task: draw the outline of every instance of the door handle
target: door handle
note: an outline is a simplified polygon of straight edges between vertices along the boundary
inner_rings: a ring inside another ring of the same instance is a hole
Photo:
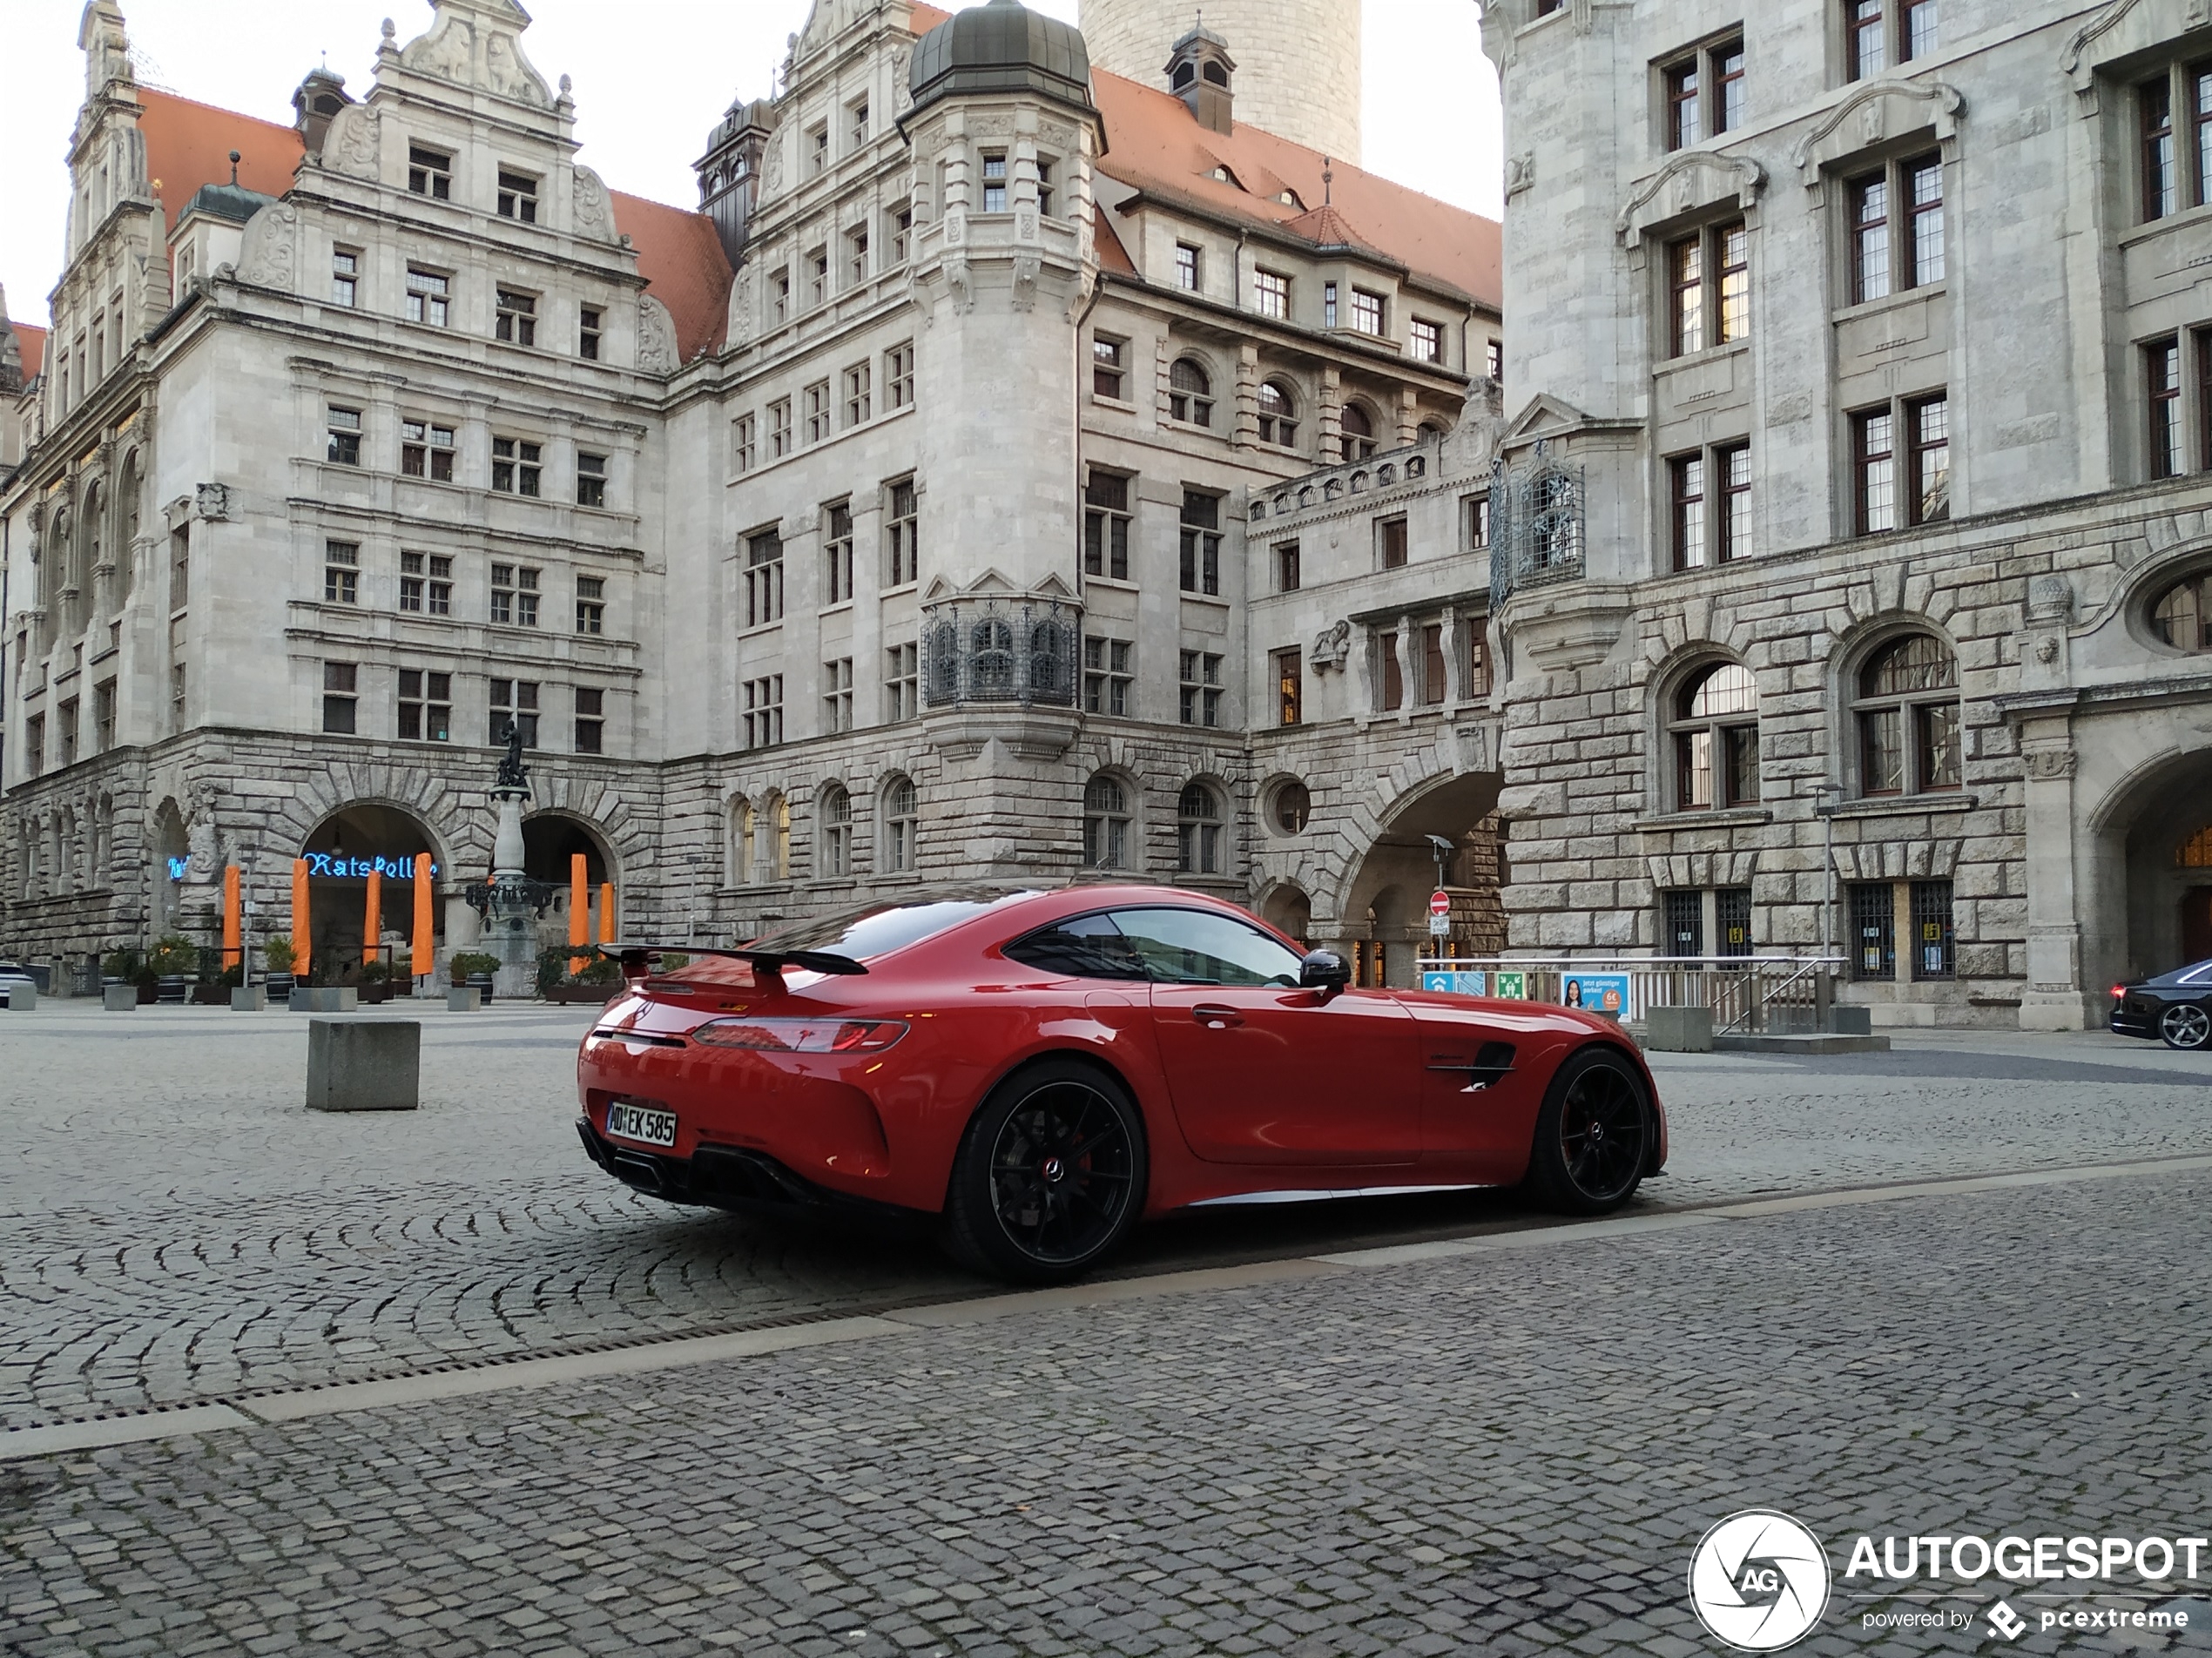
[[[1241,1026],[1244,1021],[1241,1015],[1233,1008],[1217,1005],[1200,1005],[1193,1008],[1193,1018],[1211,1028],[1225,1028]]]

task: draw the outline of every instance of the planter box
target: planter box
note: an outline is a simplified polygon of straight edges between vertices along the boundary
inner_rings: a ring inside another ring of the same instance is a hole
[[[269,997],[280,1004],[287,1004],[295,981],[290,973],[282,974],[272,973],[266,976],[265,982]]]
[[[194,983],[189,1001],[192,1005],[206,1006],[224,1006],[228,1002],[231,987],[218,983]]]
[[[623,987],[575,984],[556,985],[545,993],[545,1000],[558,1004],[596,1005],[603,1006],[622,993]]]
[[[471,1012],[480,1010],[482,1000],[477,987],[471,986],[450,987],[446,993],[446,1004],[448,1012]]]
[[[158,1000],[158,986],[155,981],[139,982],[134,986],[138,1004],[143,1006],[156,1005]]]
[[[103,994],[105,1011],[133,1011],[141,1004],[136,987],[125,985],[105,987]]]
[[[264,1011],[268,1004],[268,994],[266,986],[256,985],[249,987],[235,987],[230,990],[230,1007],[234,1011]]]
[[[391,982],[388,981],[365,982],[359,987],[359,1005],[378,1005],[388,1001],[392,998],[393,989]]]
[[[295,985],[290,994],[288,1005],[291,1011],[324,1014],[355,1011],[358,1006],[357,990],[352,987],[310,987]]]
[[[1710,1053],[1715,1051],[1711,1008],[1704,1007],[1656,1007],[1647,1008],[1644,1047],[1653,1052]]]
[[[182,975],[164,975],[158,981],[155,999],[159,1005],[185,1005],[188,1001],[191,986],[190,981]]]
[[[10,1012],[36,1011],[38,1001],[38,990],[34,983],[13,985],[7,992],[6,1004]]]

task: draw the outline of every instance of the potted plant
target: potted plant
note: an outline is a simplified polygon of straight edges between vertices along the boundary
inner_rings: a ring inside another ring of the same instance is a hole
[[[360,973],[360,1001],[365,1004],[381,1003],[388,1001],[392,991],[390,965],[380,959],[364,963]]]
[[[200,947],[191,940],[178,934],[168,934],[157,940],[148,954],[147,966],[156,978],[159,987],[158,999],[161,1003],[180,1005],[186,1002],[190,979],[198,971]]]
[[[296,953],[293,941],[288,936],[279,934],[271,937],[266,944],[264,953],[267,965],[266,987],[271,999],[287,1002],[293,983],[293,969],[296,960]]]
[[[449,982],[455,987],[475,987],[480,992],[480,1001],[487,1003],[492,999],[494,978],[501,964],[497,957],[486,952],[456,952],[448,964]]]

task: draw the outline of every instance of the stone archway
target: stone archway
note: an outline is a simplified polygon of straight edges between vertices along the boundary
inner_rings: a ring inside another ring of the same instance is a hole
[[[380,900],[374,943],[404,970],[414,929],[414,867],[418,853],[430,853],[435,884],[449,891],[453,876],[429,827],[410,811],[385,801],[352,803],[328,813],[307,834],[295,854],[308,862],[312,968],[317,977],[333,980],[358,974],[370,943],[367,898],[369,873],[379,873]],[[432,911],[438,944],[444,942],[442,907],[434,900]]]
[[[617,855],[597,826],[580,816],[563,810],[535,812],[523,819],[525,873],[532,880],[544,881],[555,888],[555,895],[538,927],[542,946],[568,942],[573,856],[580,853],[585,858],[588,895],[587,939],[598,937],[603,884],[614,883],[618,916],[622,891]]]
[[[154,813],[152,869],[152,899],[149,939],[157,939],[176,932],[181,913],[180,891],[190,861],[190,837],[184,814],[175,798],[163,799]]]
[[[1301,944],[1309,944],[1312,933],[1312,906],[1307,893],[1294,881],[1278,881],[1262,895],[1258,912],[1264,920]]]
[[[1368,981],[1406,987],[1415,983],[1417,958],[1430,949],[1426,899],[1437,884],[1436,837],[1450,844],[1443,884],[1453,900],[1452,950],[1461,956],[1493,956],[1503,949],[1505,932],[1499,893],[1501,873],[1501,833],[1496,812],[1503,778],[1496,772],[1467,772],[1432,778],[1401,794],[1380,817],[1375,833],[1343,891],[1337,912]]]
[[[2094,933],[2097,909],[2125,918],[2117,937],[2092,938],[2091,957],[2108,966],[2114,981],[2158,974],[2195,960],[2212,958],[2212,750],[2174,754],[2125,788],[2097,814],[2095,863],[2101,880],[2091,887],[2124,893],[2124,904],[2085,909],[2084,920]]]

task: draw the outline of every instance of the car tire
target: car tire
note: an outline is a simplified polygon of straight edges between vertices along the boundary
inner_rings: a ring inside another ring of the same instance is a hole
[[[2168,1048],[2187,1051],[2202,1050],[2212,1041],[2212,1014],[2202,1003],[2175,1003],[2165,1008],[2160,1017],[2159,1035]]]
[[[1011,1281],[1036,1284],[1059,1284],[1077,1277],[1116,1247],[1143,1213],[1149,1164],[1143,1117],[1125,1089],[1105,1071],[1078,1061],[1055,1059],[1025,1067],[995,1088],[969,1123],[956,1156],[945,1212],[947,1243],[953,1255],[972,1267]]]
[[[1596,1215],[1619,1209],[1635,1196],[1651,1152],[1656,1118],[1646,1083],[1631,1060],[1608,1047],[1588,1047],[1569,1057],[1555,1074],[1537,1119],[1527,1183],[1534,1195],[1548,1207],[1573,1215]]]

